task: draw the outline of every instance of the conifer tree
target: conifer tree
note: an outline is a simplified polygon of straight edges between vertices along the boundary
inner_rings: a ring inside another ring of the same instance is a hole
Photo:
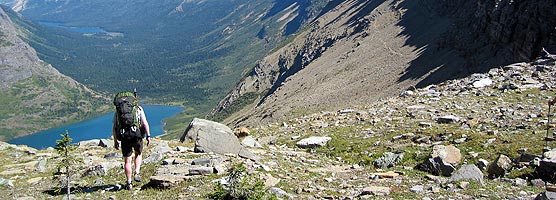
[[[71,144],[72,140],[73,139],[69,136],[69,132],[66,130],[65,134],[62,134],[60,140],[57,140],[55,148],[62,159],[61,160],[58,164],[58,168],[61,169],[65,169],[65,173],[66,177],[65,181],[65,185],[67,193],[67,199],[69,200],[71,191],[70,190],[70,180],[71,170],[72,166],[73,166],[79,162],[79,160],[74,156],[72,156],[72,152],[76,150],[77,146]]]

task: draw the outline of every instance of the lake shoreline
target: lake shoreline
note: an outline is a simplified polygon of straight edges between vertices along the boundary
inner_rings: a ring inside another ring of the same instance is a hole
[[[112,111],[90,119],[86,119],[72,124],[61,126],[20,137],[8,140],[7,143],[19,145],[20,144],[26,145],[38,149],[42,149],[55,146],[55,140],[60,139],[60,135],[65,133],[67,129],[75,144],[81,141],[93,139],[104,139],[109,138],[113,135],[111,129],[114,112]],[[181,106],[156,105],[150,104],[141,105],[144,109],[150,126],[152,137],[162,135],[165,133],[164,126],[166,125],[165,120],[181,113],[186,108]]]

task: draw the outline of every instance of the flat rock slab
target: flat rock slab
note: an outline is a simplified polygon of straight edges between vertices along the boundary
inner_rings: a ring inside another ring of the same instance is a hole
[[[300,148],[312,148],[325,146],[331,139],[331,137],[311,137],[300,140],[295,144]]]
[[[387,171],[389,172],[373,173],[371,174],[374,175],[381,177],[379,178],[393,178],[398,176],[401,174],[391,171]]]

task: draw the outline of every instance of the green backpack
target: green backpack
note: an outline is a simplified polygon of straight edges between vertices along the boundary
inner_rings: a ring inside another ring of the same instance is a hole
[[[141,124],[138,113],[138,101],[137,96],[135,92],[120,92],[115,95],[113,102],[116,110],[115,113],[115,122],[118,129],[117,140],[128,140],[142,138],[142,135],[140,130]]]

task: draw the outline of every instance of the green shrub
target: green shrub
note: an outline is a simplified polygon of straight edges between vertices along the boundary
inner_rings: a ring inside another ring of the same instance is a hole
[[[273,199],[277,199],[275,195],[269,193],[266,189],[263,182],[252,175],[248,175],[245,167],[242,162],[238,164],[234,165],[228,170],[228,176],[226,179],[228,183],[224,185],[219,183],[213,187],[214,191],[211,193],[207,194],[206,198],[213,199],[239,199],[252,200]]]

